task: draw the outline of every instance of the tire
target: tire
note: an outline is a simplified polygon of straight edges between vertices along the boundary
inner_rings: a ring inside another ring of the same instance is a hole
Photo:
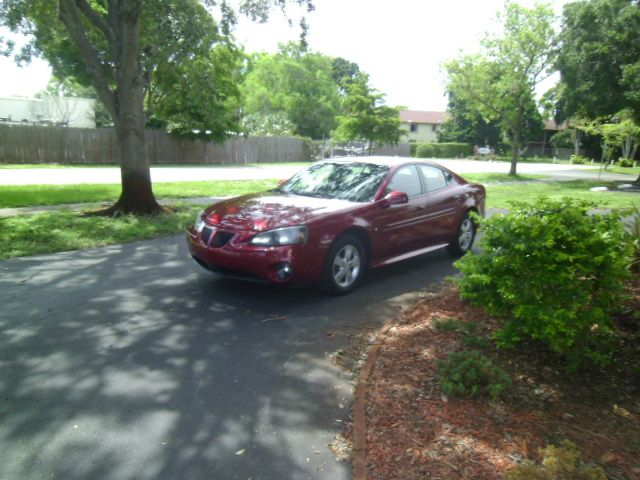
[[[323,278],[321,286],[325,292],[335,295],[343,295],[348,293],[355,289],[362,279],[366,269],[366,257],[364,248],[362,242],[354,236],[350,235],[346,235],[336,239],[329,249],[324,262]]]
[[[455,257],[459,257],[462,256],[472,249],[476,234],[477,227],[468,211],[464,215],[456,233],[455,239],[449,244],[447,248],[450,254]]]

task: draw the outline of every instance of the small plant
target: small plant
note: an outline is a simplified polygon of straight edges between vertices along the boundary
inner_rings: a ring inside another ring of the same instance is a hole
[[[459,281],[462,297],[483,308],[502,321],[502,328],[495,334],[499,346],[514,347],[526,339],[541,341],[554,351],[566,357],[570,368],[577,368],[587,359],[603,365],[610,360],[609,352],[614,333],[612,316],[620,303],[632,253],[631,239],[625,231],[619,214],[589,214],[590,204],[569,199],[560,202],[542,198],[537,199],[535,204],[513,203],[510,215],[496,215],[483,222],[484,235],[481,254],[468,254],[455,264],[465,274]]]
[[[438,319],[434,321],[433,326],[436,331],[445,332],[456,332],[460,331],[462,324],[467,323],[455,318],[449,317],[442,319]]]
[[[565,440],[560,447],[550,446],[544,449],[542,465],[537,467],[532,461],[527,461],[506,473],[505,480],[606,480],[607,478],[602,468],[593,466],[586,466],[581,461],[581,454],[576,445],[569,441]]]
[[[456,397],[488,395],[493,399],[498,398],[511,384],[510,380],[506,373],[487,358],[475,351],[450,352],[446,359],[438,362],[440,385],[445,394]]]
[[[454,318],[437,319],[433,324],[434,330],[442,332],[456,332],[461,334],[461,341],[464,345],[477,348],[486,348],[489,344],[487,340],[477,335],[478,329],[478,324],[474,322],[467,322]]]

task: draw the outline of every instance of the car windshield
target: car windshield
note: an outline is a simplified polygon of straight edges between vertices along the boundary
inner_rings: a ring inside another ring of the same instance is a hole
[[[352,163],[322,162],[301,171],[280,187],[281,191],[297,195],[310,196],[323,198],[340,199],[357,202],[366,202],[372,200],[390,169],[386,166],[356,162]]]

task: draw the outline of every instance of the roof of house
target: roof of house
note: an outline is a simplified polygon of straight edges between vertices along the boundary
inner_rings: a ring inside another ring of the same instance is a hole
[[[400,118],[402,122],[412,123],[437,125],[441,124],[448,119],[450,115],[448,112],[429,111],[404,110],[400,112]]]

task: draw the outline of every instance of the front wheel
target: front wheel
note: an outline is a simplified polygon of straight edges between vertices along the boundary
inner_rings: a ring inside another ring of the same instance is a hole
[[[331,246],[325,259],[323,275],[322,287],[326,292],[337,295],[343,295],[349,293],[356,287],[363,277],[365,271],[366,259],[362,242],[357,238],[351,235],[347,235],[336,240]]]
[[[457,257],[466,254],[472,248],[476,233],[476,226],[468,211],[464,216],[458,228],[455,238],[447,247],[450,254]]]

